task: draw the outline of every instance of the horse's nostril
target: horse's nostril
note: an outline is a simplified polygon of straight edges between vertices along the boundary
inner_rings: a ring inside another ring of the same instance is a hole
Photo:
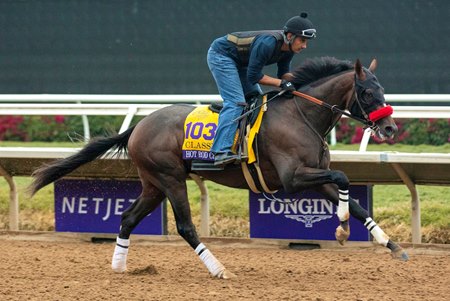
[[[396,131],[396,128],[392,126],[387,126],[384,128],[386,135],[390,137],[394,135]]]

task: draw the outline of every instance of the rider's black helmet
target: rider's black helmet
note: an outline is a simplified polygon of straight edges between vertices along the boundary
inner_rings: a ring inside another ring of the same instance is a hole
[[[308,39],[315,38],[316,36],[316,30],[313,25],[311,21],[307,18],[307,14],[306,12],[302,12],[299,16],[295,16],[289,19],[286,23],[283,29],[285,33],[289,32],[294,34],[294,35],[302,37]]]

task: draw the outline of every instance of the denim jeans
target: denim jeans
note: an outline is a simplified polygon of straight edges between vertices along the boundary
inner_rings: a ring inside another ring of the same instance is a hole
[[[231,150],[238,125],[238,121],[232,121],[237,118],[242,114],[243,106],[238,105],[238,103],[245,103],[245,95],[256,92],[262,94],[261,89],[258,84],[251,85],[247,79],[247,69],[239,67],[233,59],[210,48],[208,51],[207,60],[209,68],[216,82],[220,94],[223,100],[223,108],[220,112],[218,126],[213,145],[211,149],[212,153],[217,153],[230,152]]]

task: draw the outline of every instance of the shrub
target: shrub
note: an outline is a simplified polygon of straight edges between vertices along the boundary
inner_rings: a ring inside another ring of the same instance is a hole
[[[404,139],[403,143],[413,145],[421,144],[440,145],[450,142],[450,134],[449,130],[450,120],[434,119],[421,119],[417,120],[410,120],[410,122],[405,125],[405,129],[411,134]]]
[[[22,131],[26,132],[25,141],[65,141],[66,133],[68,129],[64,116],[25,116],[23,121],[19,126]]]
[[[450,142],[449,125],[450,127],[450,119],[445,120],[441,119],[400,119],[396,121],[398,132],[394,138],[383,141],[373,136],[369,143],[386,143],[391,144],[400,143],[412,145],[426,144],[431,145],[442,145]],[[338,142],[347,144],[360,143],[363,136],[363,129],[361,125],[355,121],[347,119],[341,119],[336,128],[336,138]]]
[[[24,141],[24,140],[26,136],[26,132],[19,128],[24,119],[22,116],[0,116],[0,140],[20,141]]]
[[[78,116],[64,116],[58,115],[56,116],[0,116],[0,140],[5,141],[37,141],[50,142],[52,141],[65,142],[73,140],[82,140],[84,132],[83,129],[82,118]],[[116,116],[93,116],[89,118],[90,131],[91,137],[98,136],[102,136],[109,133],[118,131],[124,117]]]
[[[82,118],[79,116],[71,116],[67,117],[59,115],[60,116],[0,116],[0,140],[17,141],[57,141],[62,142],[83,139],[83,129]],[[398,128],[398,133],[394,138],[382,141],[374,136],[369,143],[386,143],[390,144],[399,143],[414,145],[424,144],[433,145],[442,145],[450,142],[449,125],[450,127],[450,119],[400,119],[396,121]],[[118,131],[124,118],[120,116],[90,116],[89,121],[91,137],[102,136]],[[363,135],[363,129],[361,125],[355,121],[350,119],[341,119],[336,128],[336,138],[338,142],[346,144],[355,144],[361,142]],[[141,117],[135,117],[134,122],[135,124]]]

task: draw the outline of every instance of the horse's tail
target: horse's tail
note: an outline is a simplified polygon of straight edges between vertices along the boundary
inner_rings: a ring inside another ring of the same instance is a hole
[[[84,164],[91,162],[105,154],[108,150],[112,148],[116,150],[115,153],[119,154],[127,151],[127,146],[130,136],[134,129],[133,126],[126,131],[120,134],[108,137],[96,138],[92,140],[77,153],[69,157],[55,161],[39,168],[33,172],[32,177],[34,178],[28,189],[32,197],[40,189],[68,174]]]

